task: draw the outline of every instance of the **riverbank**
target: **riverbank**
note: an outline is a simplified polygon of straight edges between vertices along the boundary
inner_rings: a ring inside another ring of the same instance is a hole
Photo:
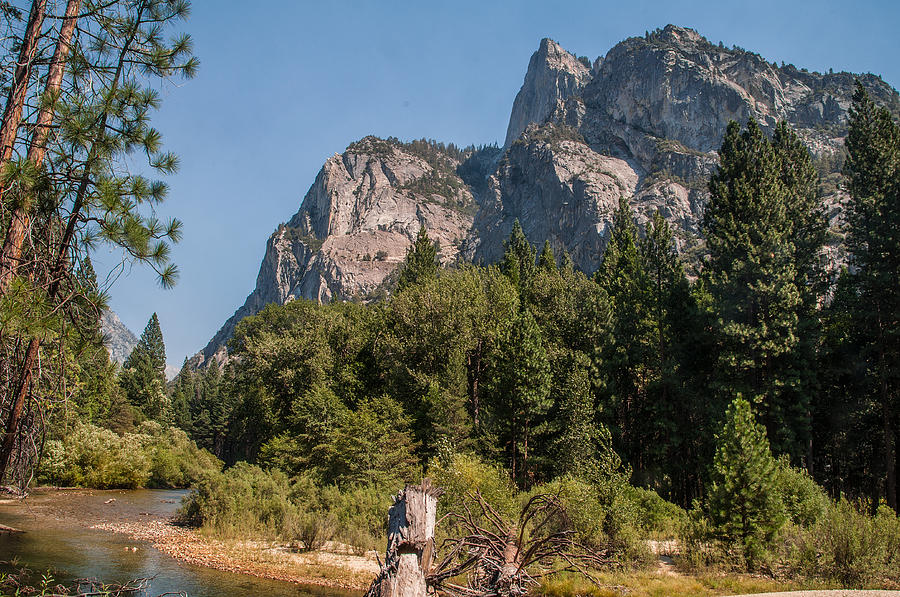
[[[309,552],[298,552],[285,545],[274,542],[242,540],[221,540],[206,536],[199,531],[178,527],[169,520],[154,520],[140,523],[103,523],[94,525],[90,528],[125,534],[134,540],[148,543],[163,553],[184,562],[219,570],[305,585],[315,585],[333,588],[365,590],[378,571],[378,564],[373,551],[362,557],[348,553],[338,545],[326,545],[326,549]]]
[[[8,512],[33,519],[41,525],[79,526],[85,529],[113,533],[124,536],[136,543],[127,545],[122,549],[136,551],[152,548],[176,560],[197,566],[301,585],[356,591],[365,590],[378,571],[378,563],[374,552],[356,556],[338,544],[326,545],[326,549],[313,552],[298,552],[285,545],[267,541],[223,540],[208,536],[199,531],[178,526],[172,522],[177,503],[176,497],[141,502],[140,508],[130,505],[128,498],[134,491],[37,488],[24,500],[9,498],[0,499],[0,505]]]

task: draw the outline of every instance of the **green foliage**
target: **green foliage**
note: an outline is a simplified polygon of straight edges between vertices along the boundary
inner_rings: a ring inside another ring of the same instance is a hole
[[[182,521],[228,536],[255,537],[271,538],[290,535],[294,532],[293,525],[299,512],[290,499],[291,488],[287,476],[278,471],[267,472],[253,465],[239,463],[223,473],[215,473],[204,476],[197,485],[196,489],[183,502],[179,514]]]
[[[153,313],[137,344],[125,361],[119,379],[119,383],[132,405],[138,408],[148,418],[161,421],[168,421],[172,414],[165,386],[165,368],[166,362],[164,342],[156,313]]]
[[[421,226],[414,244],[408,249],[405,262],[400,272],[397,285],[398,292],[411,285],[435,276],[438,270],[437,253],[436,245],[430,239],[424,226]]]
[[[463,268],[446,272],[409,288],[391,298],[386,311],[386,334],[381,346],[380,368],[386,372],[390,394],[396,397],[412,417],[415,436],[420,445],[420,453],[428,458],[441,437],[459,449],[473,440],[473,430],[482,429],[485,422],[484,387],[488,384],[490,355],[519,306],[517,293],[508,280],[494,269]]]
[[[487,422],[505,452],[514,479],[527,484],[533,474],[529,470],[529,444],[541,430],[541,423],[552,405],[550,397],[551,378],[550,363],[544,346],[540,329],[529,310],[525,309],[514,319],[508,333],[501,337],[496,350],[491,357],[488,382],[488,395],[485,404]]]
[[[173,429],[164,430],[156,422],[146,422],[136,432],[119,435],[109,430],[87,424],[79,424],[60,439],[48,439],[45,458],[38,472],[39,481],[48,484],[97,488],[186,487],[194,483],[205,473],[219,470],[221,463],[205,450],[198,449],[181,430]]]
[[[512,281],[513,285],[522,290],[527,288],[535,274],[536,266],[535,262],[536,258],[535,250],[525,236],[517,218],[513,224],[510,235],[504,243],[504,254],[500,262],[500,270]]]
[[[900,311],[900,179],[900,126],[886,109],[876,107],[863,86],[858,82],[850,115],[850,128],[846,141],[848,155],[845,164],[848,191],[851,197],[847,209],[848,232],[847,244],[853,269],[846,282],[857,299],[847,324],[858,349],[855,360],[867,373],[858,386],[852,411],[867,412],[872,419],[866,427],[868,432],[881,440],[878,476],[884,479],[884,494],[890,507],[898,508],[897,481],[900,472],[897,445],[900,434],[900,323],[897,316]]]
[[[778,461],[776,472],[776,486],[781,501],[784,506],[787,517],[793,524],[805,527],[812,525],[825,513],[830,504],[830,500],[821,487],[805,471],[792,467],[786,458],[782,457]]]
[[[687,511],[676,505],[663,499],[654,491],[638,487],[629,488],[630,499],[637,507],[637,520],[643,532],[652,537],[659,540],[671,540],[676,539],[688,521]]]
[[[796,527],[789,530],[780,555],[792,574],[835,581],[847,588],[900,586],[900,518],[889,508],[881,506],[874,516],[868,515],[864,509],[843,499],[830,505],[815,524],[807,528]]]
[[[358,548],[360,552],[374,548],[384,534],[385,514],[390,504],[391,491],[368,485],[352,487],[342,490],[330,485],[320,485],[306,476],[291,480],[280,470],[266,470],[242,462],[222,473],[207,474],[198,484],[196,488],[184,501],[179,513],[180,520],[219,536],[232,537],[258,537],[292,542],[304,550],[319,549],[324,541],[334,539]]]
[[[506,470],[472,455],[452,452],[449,446],[430,461],[427,471],[428,476],[436,486],[443,488],[445,492],[438,503],[439,515],[461,511],[470,500],[467,494],[479,493],[484,500],[499,512],[510,518],[515,516],[517,507],[516,490]]]
[[[755,420],[750,404],[742,398],[736,398],[727,411],[725,424],[717,437],[718,447],[711,472],[712,482],[709,492],[708,510],[717,535],[728,544],[741,547],[748,567],[752,568],[758,564],[774,540],[776,534],[784,523],[784,507],[779,497],[777,464],[771,454],[765,431]]]
[[[703,227],[710,253],[707,272],[709,288],[718,312],[719,368],[723,374],[716,383],[725,396],[739,393],[758,406],[761,417],[778,452],[791,454],[796,460],[802,452],[809,435],[809,406],[814,358],[809,328],[814,325],[811,312],[817,301],[814,285],[815,259],[824,238],[824,224],[816,193],[816,174],[808,152],[786,125],[779,125],[771,141],[753,119],[742,133],[736,122],[729,123],[720,153],[720,166],[710,182],[711,198],[704,214]]]
[[[335,430],[332,438],[330,470],[324,479],[342,484],[352,484],[372,483],[378,486],[398,485],[415,477],[417,462],[413,454],[414,447],[409,431],[409,421],[399,404],[388,396],[361,400],[355,411],[347,414]]]

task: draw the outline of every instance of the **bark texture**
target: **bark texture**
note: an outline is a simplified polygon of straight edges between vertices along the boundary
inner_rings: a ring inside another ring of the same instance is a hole
[[[366,593],[366,597],[425,597],[427,590],[426,575],[430,573],[433,562],[435,521],[438,498],[442,492],[426,478],[420,485],[408,485],[396,496],[394,504],[389,510],[388,541],[385,559],[381,571]]]

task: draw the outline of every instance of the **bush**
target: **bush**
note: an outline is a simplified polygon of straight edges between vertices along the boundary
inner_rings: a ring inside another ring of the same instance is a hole
[[[830,505],[815,524],[808,528],[793,527],[786,532],[782,555],[788,567],[796,574],[836,581],[847,587],[878,586],[883,588],[887,586],[900,587],[900,520],[890,508],[881,505],[874,517],[867,515],[864,508],[843,499]]]
[[[181,429],[163,429],[157,422],[145,422],[133,433],[118,435],[112,431],[88,424],[80,424],[62,439],[49,440],[38,473],[38,481],[47,484],[88,487],[100,489],[118,488],[131,489],[145,487],[185,487],[198,480],[204,472],[220,470],[222,464],[207,451],[198,449]]]
[[[179,511],[179,519],[184,523],[203,528],[224,536],[247,536],[271,538],[294,536],[300,512],[290,499],[291,487],[285,474],[278,471],[264,471],[256,466],[242,462],[222,473],[209,474],[200,481],[195,489],[184,501]]]
[[[791,467],[787,458],[783,457],[778,462],[778,466],[776,470],[776,482],[777,491],[785,508],[785,512],[792,523],[806,527],[815,523],[828,509],[830,500],[823,489],[804,471]]]
[[[231,537],[259,537],[291,543],[304,550],[318,550],[329,540],[336,540],[349,545],[358,552],[368,551],[385,538],[386,515],[392,492],[371,486],[359,486],[342,490],[335,486],[318,486],[311,476],[302,476],[292,481],[282,472],[276,469],[264,470],[257,466],[241,462],[224,472],[208,475],[185,500],[179,514],[180,521],[220,536]]]
[[[659,540],[676,539],[684,526],[689,521],[686,511],[677,505],[663,499],[654,491],[642,488],[630,487],[628,491],[628,496],[637,509],[637,517],[640,527],[647,537]]]

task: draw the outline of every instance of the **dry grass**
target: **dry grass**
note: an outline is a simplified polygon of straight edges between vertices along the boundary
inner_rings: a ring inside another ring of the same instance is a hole
[[[655,571],[630,571],[603,573],[596,575],[600,588],[586,579],[573,575],[560,575],[544,581],[537,592],[544,597],[620,597],[624,595],[631,597],[676,597],[715,596],[819,588],[824,586],[816,584],[789,582],[777,582],[771,579],[748,575],[706,573],[693,575],[681,574],[663,574]]]

